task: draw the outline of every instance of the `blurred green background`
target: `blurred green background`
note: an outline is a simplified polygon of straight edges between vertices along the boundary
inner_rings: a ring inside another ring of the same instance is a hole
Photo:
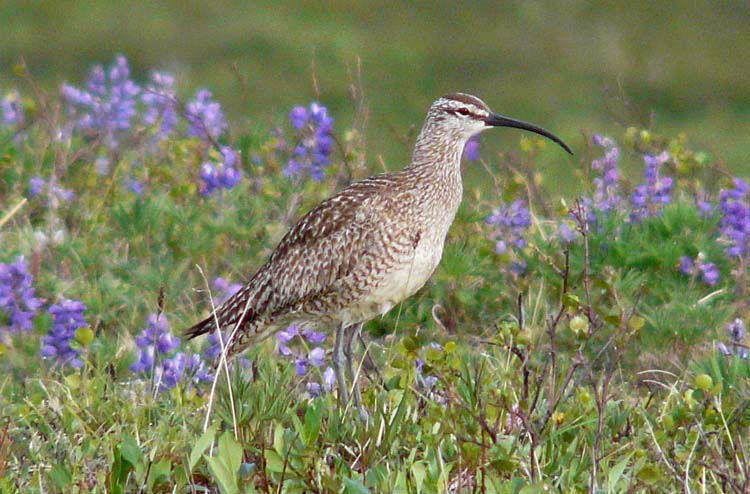
[[[212,90],[236,125],[280,123],[292,105],[305,104],[316,97],[331,108],[340,132],[353,122],[354,109],[349,97],[361,60],[361,86],[369,113],[366,131],[370,167],[379,168],[380,157],[391,170],[403,166],[409,155],[408,135],[411,126],[419,126],[431,101],[443,93],[460,90],[478,94],[497,111],[550,128],[580,150],[584,149],[583,135],[599,131],[617,135],[624,125],[643,125],[670,136],[685,131],[693,147],[704,151],[736,172],[746,170],[750,138],[750,1],[590,2],[576,0],[492,2],[327,2],[167,1],[161,2],[96,0],[91,2],[6,0],[0,3],[0,90],[23,85],[13,77],[11,67],[23,57],[36,78],[54,92],[62,81],[81,84],[93,63],[110,64],[117,52],[127,56],[137,80],[144,81],[152,69],[170,70],[177,77],[181,95],[188,98],[201,86]],[[517,131],[506,130],[484,139],[486,152],[517,145]]]

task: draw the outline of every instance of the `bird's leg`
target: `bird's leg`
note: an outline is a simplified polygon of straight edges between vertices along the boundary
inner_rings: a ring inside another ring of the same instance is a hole
[[[352,392],[355,404],[362,414],[363,409],[362,400],[360,389],[358,385],[358,376],[357,369],[354,362],[355,345],[363,326],[362,321],[346,328],[346,341],[344,350],[348,368],[349,377],[352,384]]]
[[[340,324],[336,330],[333,354],[333,365],[337,383],[339,402],[341,407],[344,408],[348,405],[349,397],[344,371],[345,358],[344,339],[346,326],[344,324]]]

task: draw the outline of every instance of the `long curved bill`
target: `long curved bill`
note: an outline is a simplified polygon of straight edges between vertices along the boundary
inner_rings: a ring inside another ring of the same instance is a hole
[[[570,154],[573,155],[571,148],[561,139],[549,131],[543,128],[530,123],[506,117],[492,112],[485,120],[485,124],[489,126],[507,127],[511,127],[525,130],[544,136],[558,144]]]

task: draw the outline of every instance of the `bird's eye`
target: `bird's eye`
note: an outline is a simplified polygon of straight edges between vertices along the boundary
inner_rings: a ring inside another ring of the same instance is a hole
[[[456,111],[460,114],[464,116],[468,116],[471,114],[469,110],[465,108],[460,108]]]

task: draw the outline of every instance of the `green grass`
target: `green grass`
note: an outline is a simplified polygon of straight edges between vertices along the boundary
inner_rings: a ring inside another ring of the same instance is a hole
[[[310,399],[290,360],[279,357],[272,339],[249,351],[249,367],[220,379],[216,393],[185,385],[154,394],[148,378],[132,374],[128,368],[135,358],[135,338],[150,314],[162,309],[175,335],[208,311],[205,281],[220,276],[242,283],[260,266],[295,219],[341,185],[342,157],[338,156],[324,183],[295,185],[281,173],[287,156],[273,151],[274,139],[263,122],[234,136],[234,143],[243,151],[245,179],[235,188],[206,198],[197,193],[198,171],[205,150],[195,139],[175,138],[146,153],[142,139],[123,152],[110,173],[100,177],[92,163],[101,150],[94,141],[76,137],[70,143],[52,140],[43,120],[37,120],[16,140],[9,132],[0,137],[0,218],[0,262],[11,262],[21,253],[29,260],[37,293],[49,306],[63,296],[84,301],[95,338],[83,346],[84,369],[61,368],[39,357],[40,341],[52,323],[48,314],[37,317],[32,333],[3,336],[0,360],[0,492],[308,492],[387,493],[490,492],[524,494],[547,492],[667,492],[677,488],[694,492],[744,492],[750,484],[748,461],[750,367],[747,360],[721,355],[712,345],[725,338],[726,322],[746,315],[747,267],[726,257],[717,241],[717,220],[701,218],[692,200],[696,189],[706,188],[714,198],[729,176],[721,166],[681,141],[631,130],[615,136],[622,145],[625,193],[640,181],[642,153],[668,148],[673,158],[666,172],[676,178],[675,200],[658,215],[635,225],[615,214],[566,247],[554,235],[556,223],[568,219],[574,195],[561,207],[554,177],[536,174],[554,154],[535,140],[521,140],[520,149],[467,170],[466,198],[450,234],[442,265],[426,288],[387,315],[368,324],[365,338],[372,361],[363,366],[362,391],[370,422],[363,424],[354,410],[340,408],[333,393]],[[484,218],[503,200],[528,199],[534,218],[526,249],[512,255],[529,262],[526,276],[512,274],[509,255],[497,255]],[[55,208],[29,194],[29,178],[54,173],[76,198]],[[678,272],[679,256],[701,253],[720,267],[721,283],[713,288]],[[590,195],[589,162],[599,151],[591,148],[572,162],[581,195]],[[352,163],[363,153],[357,134],[338,133]],[[144,180],[146,191],[138,197],[124,186],[129,172]],[[355,170],[366,175],[379,167]]]

